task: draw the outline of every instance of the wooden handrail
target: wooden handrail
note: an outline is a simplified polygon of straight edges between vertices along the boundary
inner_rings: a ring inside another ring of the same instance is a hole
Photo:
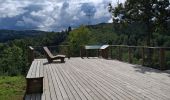
[[[128,57],[129,63],[132,63],[132,50],[129,46],[128,51],[129,56]]]
[[[161,70],[165,70],[166,69],[165,64],[165,49],[164,48],[160,48],[160,52],[159,50],[160,54],[159,52],[160,56],[160,68]]]
[[[132,63],[133,55],[133,49],[138,49],[140,50],[141,60],[141,64],[143,65],[148,64],[145,62],[152,59],[152,57],[149,57],[153,55],[149,55],[149,53],[144,52],[147,50],[151,50],[150,52],[151,54],[153,49],[158,50],[159,50],[158,56],[160,69],[164,70],[165,68],[166,70],[165,57],[165,50],[170,50],[170,47],[155,47],[141,46],[137,46],[121,45],[109,45],[110,47],[109,46],[110,52],[110,58],[113,58],[112,53],[112,48],[113,50],[112,46],[113,47],[117,48],[118,52],[117,50],[118,54],[117,52],[117,59],[121,61],[122,59],[122,52],[125,47],[128,53],[128,62],[131,63]],[[29,63],[31,63],[34,59],[34,47],[36,48],[40,48],[44,46],[33,46],[35,47],[29,46]],[[80,48],[80,53],[79,53],[80,55],[79,56],[83,58],[84,55],[85,57],[85,54],[88,54],[88,51],[84,50],[84,45],[81,45]],[[63,46],[68,47],[67,49],[68,53],[67,51],[68,58],[70,58],[70,46],[68,45],[57,45],[55,46],[47,46],[50,47],[61,47]],[[147,58],[147,59],[145,58],[146,56]]]
[[[128,47],[133,48],[145,48],[158,49],[162,48],[165,49],[170,49],[170,47],[155,47],[143,46],[135,46],[123,45],[111,45],[109,46],[116,47],[125,47],[130,48]]]
[[[121,45],[109,45],[112,47],[118,47],[119,51],[118,49],[118,59],[120,60],[121,57],[119,56],[121,55],[120,48],[124,48],[122,47],[127,48],[128,48],[128,56],[129,54],[128,59],[129,63],[132,63],[132,48],[134,48],[141,49],[142,63],[143,66],[145,62],[145,51],[144,53],[145,49],[151,49],[149,50],[154,49],[160,50],[159,51],[159,65],[161,70],[163,70],[167,69],[165,63],[165,50],[170,50],[170,47],[155,47],[141,46],[135,46]]]
[[[51,46],[46,46],[49,47],[63,47],[61,46],[65,47],[69,47],[69,45],[55,45]],[[30,47],[37,48],[43,48],[45,46],[32,46]]]
[[[144,47],[142,47],[142,65],[144,65],[145,59]]]

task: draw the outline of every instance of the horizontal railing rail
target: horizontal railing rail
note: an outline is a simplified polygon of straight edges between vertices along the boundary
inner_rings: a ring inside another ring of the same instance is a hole
[[[168,66],[170,66],[170,59],[168,55],[169,53],[170,55],[170,47],[156,47],[140,46],[136,46],[120,45],[110,45],[110,58],[115,59],[115,58],[122,61],[126,61],[130,63],[135,63],[143,65],[152,67],[163,70],[166,69],[168,69]],[[114,55],[113,51],[116,52],[116,55]],[[134,62],[136,61],[132,61],[136,59],[138,61]],[[116,57],[113,57],[114,56]]]
[[[109,50],[108,48],[105,52],[108,54],[104,54],[110,59],[115,59],[131,63],[140,64],[146,66],[148,66],[163,70],[166,69],[168,69],[170,66],[170,47],[155,47],[141,46],[137,46],[119,45],[109,45]],[[77,48],[73,48],[73,46],[71,50],[69,45],[58,45],[56,46],[47,46],[54,55],[58,53],[63,54],[70,58],[71,57],[80,57],[87,56],[87,51],[86,49],[85,51],[84,45],[82,45]],[[29,53],[28,59],[30,64],[32,62],[34,58],[44,58],[45,56],[43,49],[43,46],[29,46]],[[95,50],[97,51],[91,50],[91,52],[88,52],[91,55],[99,57],[100,55],[100,50]],[[73,53],[73,49],[75,49],[76,53],[74,55]]]

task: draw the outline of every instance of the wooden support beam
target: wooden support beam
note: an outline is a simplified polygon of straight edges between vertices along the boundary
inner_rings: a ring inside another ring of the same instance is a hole
[[[132,64],[132,56],[131,51],[131,47],[128,47],[129,51],[128,49],[129,59],[128,58],[130,64],[131,62]]]
[[[70,58],[70,46],[67,46],[67,54],[69,60]]]
[[[114,58],[112,56],[112,46],[109,46],[110,55],[110,59]]]
[[[84,49],[83,46],[80,46],[80,57],[83,58]]]
[[[165,62],[165,49],[164,48],[160,48],[160,52],[159,50],[160,54],[159,52],[160,56],[160,68],[161,70],[165,70],[166,69]]]
[[[122,61],[120,60],[122,60],[121,57],[121,52],[122,54],[121,49],[121,48],[122,47],[118,46],[118,60]]]
[[[142,49],[142,65],[144,65],[145,61],[145,51],[144,53],[145,48],[144,47],[140,48]]]

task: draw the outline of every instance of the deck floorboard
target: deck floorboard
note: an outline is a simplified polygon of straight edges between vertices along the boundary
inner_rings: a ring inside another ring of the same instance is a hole
[[[170,73],[164,72],[166,71],[161,71],[150,68],[140,66],[114,60],[108,60],[96,58],[85,59],[77,58],[72,58],[69,60],[67,58],[65,63],[58,63],[56,62],[49,64],[46,59],[35,59],[32,64],[29,72],[27,75],[27,77],[43,76],[43,94],[30,94],[25,96],[25,100],[170,100]]]

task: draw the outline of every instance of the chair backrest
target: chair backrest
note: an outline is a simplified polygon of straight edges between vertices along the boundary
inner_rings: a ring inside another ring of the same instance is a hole
[[[53,55],[47,47],[43,47],[44,50],[47,56],[51,58],[53,57]]]

